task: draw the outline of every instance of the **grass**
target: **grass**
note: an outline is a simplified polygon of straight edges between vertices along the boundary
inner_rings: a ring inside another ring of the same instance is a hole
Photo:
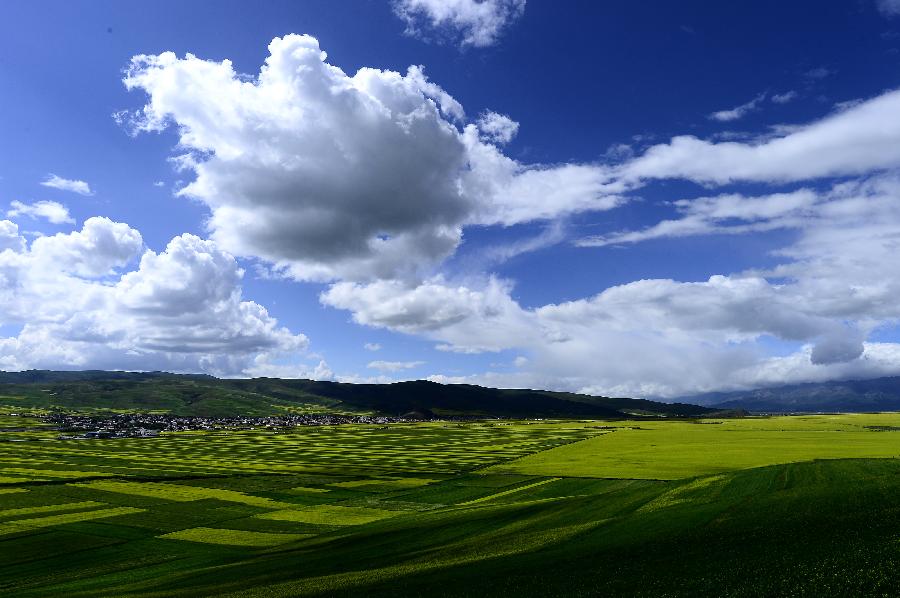
[[[123,596],[190,598],[204,596],[589,596],[804,596],[897,595],[900,591],[900,458],[900,414],[864,414],[731,420],[611,422],[589,421],[435,423],[298,429],[281,435],[258,432],[169,434],[154,440],[0,442],[0,469],[23,479],[0,484],[0,594],[17,598]]]

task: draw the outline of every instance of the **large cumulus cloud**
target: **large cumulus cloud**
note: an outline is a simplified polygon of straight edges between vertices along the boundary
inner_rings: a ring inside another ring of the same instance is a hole
[[[182,154],[174,160],[195,177],[179,194],[200,200],[210,209],[210,235],[217,247],[236,255],[260,260],[294,279],[333,281],[321,298],[326,305],[350,311],[356,323],[431,338],[441,349],[460,352],[513,351],[523,354],[514,373],[501,377],[485,373],[478,381],[659,396],[775,382],[900,372],[895,344],[868,341],[872,331],[900,320],[897,248],[900,148],[900,91],[890,91],[804,124],[780,128],[742,143],[678,136],[612,166],[578,163],[548,165],[521,163],[504,153],[519,127],[511,118],[487,110],[472,123],[460,103],[413,66],[404,73],[364,68],[350,76],[328,62],[314,37],[291,35],[271,41],[267,60],[257,76],[239,75],[230,64],[168,54],[135,57],[124,81],[129,88],[146,92],[147,102],[129,121],[137,132],[177,128]],[[777,251],[775,268],[722,273],[703,281],[636,280],[582,299],[525,308],[512,297],[514,283],[483,272],[460,281],[439,270],[443,260],[454,253],[467,226],[508,226],[538,221],[558,222],[568,214],[613,209],[655,179],[685,179],[705,186],[702,196],[675,199],[673,216],[640,230],[614,230],[581,240],[581,246],[627,245],[644,241],[710,234],[750,234],[779,229],[794,231],[794,238]],[[157,302],[186,300],[187,290],[159,288],[147,293],[130,288],[149,314]],[[730,188],[736,182],[764,183],[768,188],[756,195]],[[8,227],[0,241],[14,248],[19,234]],[[170,341],[153,339],[161,350],[178,350]],[[167,269],[166,260],[147,260]]]
[[[363,67],[351,77],[328,62],[315,37],[290,35],[272,40],[267,60],[256,79],[237,74],[229,61],[211,62],[188,55],[182,59],[171,53],[134,57],[125,79],[126,87],[145,91],[149,102],[129,119],[135,131],[153,131],[176,125],[184,153],[177,162],[197,175],[179,194],[201,200],[211,209],[210,234],[219,245],[236,255],[260,258],[295,278],[308,280],[390,278],[425,272],[455,251],[466,224],[513,224],[591,209],[609,209],[617,204],[620,187],[612,182],[606,169],[591,165],[524,165],[504,155],[492,142],[509,141],[516,130],[514,121],[497,114],[481,119],[483,131],[475,124],[466,125],[463,107],[415,66],[403,74]]]

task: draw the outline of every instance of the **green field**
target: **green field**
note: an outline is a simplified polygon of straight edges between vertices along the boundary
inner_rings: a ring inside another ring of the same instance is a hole
[[[188,596],[479,595],[796,596],[898,595],[900,583],[900,414],[848,415],[699,420],[487,422],[302,427],[276,433],[254,431],[168,433],[157,439],[60,441],[37,420],[15,417],[16,432],[0,432],[0,593],[4,596]]]

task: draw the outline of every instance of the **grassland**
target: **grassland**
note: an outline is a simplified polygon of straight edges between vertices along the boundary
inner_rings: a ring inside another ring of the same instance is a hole
[[[900,582],[900,414],[861,414],[852,415],[651,422],[587,421],[432,423],[298,428],[287,432],[169,433],[155,439],[61,441],[34,421],[16,417],[16,432],[0,432],[0,494],[0,594],[7,596],[194,596],[475,595],[800,596],[897,595]]]

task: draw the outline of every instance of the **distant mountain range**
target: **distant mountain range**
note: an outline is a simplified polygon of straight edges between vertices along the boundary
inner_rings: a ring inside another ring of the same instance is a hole
[[[743,391],[710,393],[681,398],[680,401],[723,409],[740,409],[752,412],[860,412],[900,410],[900,377],[885,377],[874,379],[798,384]]]
[[[292,413],[331,413],[434,416],[461,416],[555,418],[689,417],[715,414],[718,409],[694,405],[625,398],[614,398],[537,390],[494,389],[471,385],[447,385],[424,381],[415,381],[390,384],[351,384],[321,381],[265,378],[247,379],[219,379],[204,375],[182,375],[158,372],[142,373],[98,371],[55,371],[33,370],[22,372],[0,372],[0,404],[37,408],[58,408],[70,410],[109,410],[162,411],[176,415],[222,417],[238,415],[259,416]]]

